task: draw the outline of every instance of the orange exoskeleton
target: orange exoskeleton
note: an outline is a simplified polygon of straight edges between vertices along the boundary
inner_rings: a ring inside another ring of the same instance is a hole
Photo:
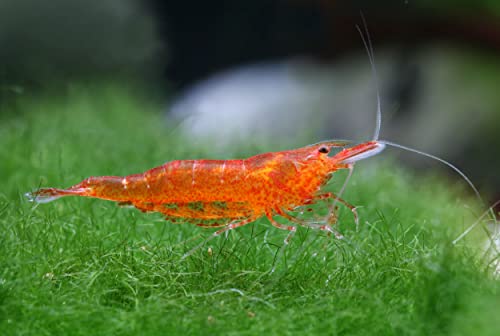
[[[325,141],[298,149],[260,154],[246,159],[238,160],[176,160],[136,175],[91,177],[67,189],[44,188],[27,195],[34,201],[41,203],[48,202],[64,196],[83,196],[115,201],[120,204],[133,206],[143,211],[161,212],[170,221],[188,222],[204,227],[223,227],[214,236],[254,221],[265,215],[274,226],[291,231],[295,231],[295,226],[281,224],[272,219],[276,215],[280,215],[296,223],[335,233],[329,223],[319,224],[297,219],[287,213],[293,209],[326,198],[335,199],[350,208],[356,216],[355,208],[342,199],[330,193],[325,193],[320,190],[329,180],[332,174],[340,169],[350,168],[355,161],[378,153],[384,149],[385,145],[374,140],[348,148],[344,148],[334,155],[330,152],[339,147],[345,147],[348,143],[344,141]]]

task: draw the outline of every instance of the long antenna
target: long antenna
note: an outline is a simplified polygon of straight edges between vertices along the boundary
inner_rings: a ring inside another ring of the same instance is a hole
[[[380,132],[382,119],[381,112],[380,91],[379,93],[378,77],[376,67],[375,65],[374,52],[366,20],[362,12],[360,12],[363,24],[364,32],[359,25],[355,26],[361,38],[368,56],[371,67],[372,75],[376,91],[377,100],[376,123],[373,138],[375,141],[379,139]],[[354,163],[349,166],[349,172],[341,188],[337,194],[337,197],[334,201],[330,208],[330,212],[335,211],[335,207],[338,201],[338,198],[340,198],[352,176],[354,169]],[[356,228],[358,231],[358,225],[356,222]]]
[[[478,190],[469,178],[462,171],[452,164],[445,160],[431,154],[405,146],[388,141],[384,140],[380,140],[377,142],[387,145],[405,150],[412,152],[431,158],[440,162],[444,164],[453,170],[457,173],[464,179],[474,192],[477,198],[482,205],[486,205]],[[494,208],[499,204],[500,204],[500,200],[491,206],[471,225],[451,243],[455,244],[463,238],[479,224],[488,213],[491,214],[492,218],[495,218]]]
[[[452,169],[462,177],[468,184],[472,189],[479,200],[483,205],[485,204],[478,190],[472,182],[462,171],[452,164],[445,160],[431,154],[426,153],[406,146],[401,145],[388,141],[384,140],[380,140],[379,142],[387,145],[405,150],[412,152],[431,158],[440,162],[446,165]]]
[[[365,48],[368,55],[371,67],[372,75],[376,91],[377,100],[376,123],[373,138],[373,140],[378,140],[379,138],[382,120],[381,106],[380,93],[379,87],[377,69],[376,71],[374,52],[368,28],[366,20],[362,12],[359,13],[362,19],[364,31],[361,29],[359,25],[356,25],[356,29],[357,29],[363,42]]]
[[[452,164],[445,160],[433,155],[405,146],[388,141],[382,140],[379,141],[382,119],[380,94],[377,70],[375,64],[375,60],[373,47],[370,36],[366,20],[362,12],[360,14],[363,24],[363,31],[358,24],[356,26],[364,45],[368,55],[371,67],[372,75],[376,91],[377,100],[376,123],[373,138],[373,140],[394,147],[416,153],[436,160],[444,164],[456,172],[464,179],[474,192],[478,200],[484,205],[486,204],[480,194],[478,190],[472,182],[462,171]],[[476,226],[477,226],[487,213],[491,213],[494,219],[495,215],[493,210],[500,202],[498,201],[481,215],[479,219],[457,238],[452,242],[455,244],[471,231]],[[350,171],[339,194],[340,196],[351,176],[353,167],[350,167]],[[333,205],[335,207],[335,201]]]

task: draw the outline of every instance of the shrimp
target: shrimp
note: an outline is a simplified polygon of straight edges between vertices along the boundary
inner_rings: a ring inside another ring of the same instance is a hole
[[[176,160],[138,174],[123,176],[110,176],[90,177],[77,184],[66,189],[44,188],[27,194],[31,201],[45,203],[66,196],[82,196],[114,201],[121,205],[130,205],[144,212],[159,212],[172,222],[186,222],[209,228],[224,227],[213,236],[255,221],[266,216],[273,226],[294,232],[297,227],[281,224],[274,220],[274,215],[279,215],[297,223],[323,230],[333,232],[329,225],[318,225],[295,218],[287,213],[298,207],[314,203],[319,200],[333,198],[350,208],[357,218],[355,207],[331,193],[325,193],[320,190],[330,179],[331,175],[338,170],[351,168],[354,162],[377,154],[383,150],[386,145],[376,141],[370,141],[347,148],[348,141],[325,141],[297,149],[259,154],[243,160]],[[330,155],[335,148],[342,148],[337,154]]]

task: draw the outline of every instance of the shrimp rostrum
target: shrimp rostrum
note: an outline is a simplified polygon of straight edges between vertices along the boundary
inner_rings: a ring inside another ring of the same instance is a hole
[[[297,149],[266,153],[239,160],[180,160],[172,161],[143,173],[125,176],[110,176],[90,177],[67,189],[43,188],[26,195],[33,201],[40,203],[48,202],[64,196],[80,196],[97,198],[117,202],[121,205],[131,205],[144,212],[159,212],[172,222],[192,223],[202,227],[222,228],[213,233],[213,237],[232,229],[245,225],[265,216],[276,227],[294,232],[297,228],[292,225],[284,225],[275,221],[273,217],[282,216],[292,223],[332,232],[330,222],[320,223],[303,220],[288,214],[294,209],[324,199],[330,199],[345,205],[355,212],[355,208],[334,194],[323,192],[321,188],[330,180],[332,174],[340,169],[351,168],[355,161],[377,154],[384,149],[385,144],[377,141],[370,141],[350,147],[346,141],[325,141]]]

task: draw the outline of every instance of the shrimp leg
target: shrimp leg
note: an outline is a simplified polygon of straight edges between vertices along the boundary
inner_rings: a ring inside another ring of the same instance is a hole
[[[281,224],[275,221],[271,212],[266,212],[266,216],[273,226],[280,229],[289,231],[289,233],[285,239],[284,240],[283,245],[276,256],[275,260],[279,260],[281,259],[285,249],[295,234],[296,232],[296,227],[294,226]],[[274,272],[276,267],[276,263],[274,263],[272,268],[270,272],[272,273]]]
[[[278,209],[275,209],[276,214],[277,214],[292,222],[302,226],[305,227],[328,232],[328,234],[332,234],[332,232],[337,239],[342,239],[343,235],[339,232],[335,230],[328,224],[322,224],[311,222],[312,221],[301,220],[297,218],[292,216],[281,209],[277,208]]]
[[[308,221],[301,220],[292,216],[287,213],[281,208],[278,207],[273,210],[273,213],[282,217],[292,222],[302,226],[314,229],[328,232],[329,236],[332,232],[337,239],[341,239],[343,238],[342,234],[335,230],[328,224],[321,224],[315,223]],[[279,260],[281,259],[285,249],[297,231],[295,226],[289,226],[278,223],[274,220],[272,215],[270,213],[266,213],[267,218],[269,219],[272,225],[280,229],[291,231],[290,232],[285,239],[283,246],[278,253],[275,260]],[[271,273],[275,272],[276,264],[274,264],[271,270]]]
[[[214,238],[224,233],[250,223],[256,220],[258,218],[252,217],[241,221],[237,220],[233,221],[227,224],[224,228],[219,230],[215,232],[207,238],[201,243],[186,253],[185,253],[181,259],[182,260],[188,257],[198,249],[208,242],[212,240]]]
[[[335,202],[339,202],[345,206],[350,209],[353,215],[356,227],[356,231],[358,231],[359,225],[359,218],[356,207],[352,205],[343,199],[330,192],[326,192],[328,193],[319,194],[314,198],[318,200],[327,199],[334,199],[334,201],[329,207],[329,212],[327,216],[327,219],[334,217],[336,220],[336,216],[334,215],[335,209]]]

